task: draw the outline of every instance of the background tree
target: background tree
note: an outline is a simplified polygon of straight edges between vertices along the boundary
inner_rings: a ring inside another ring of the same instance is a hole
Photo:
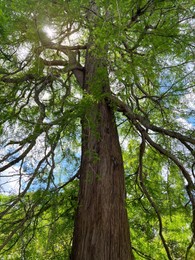
[[[0,1],[0,33],[2,38],[0,51],[1,67],[0,89],[1,137],[1,181],[4,188],[9,177],[17,178],[18,190],[16,194],[1,197],[1,221],[2,229],[0,250],[5,257],[9,250],[16,257],[26,259],[36,256],[40,260],[46,251],[51,259],[61,259],[68,258],[72,247],[71,259],[142,259],[173,259],[177,258],[192,259],[195,229],[194,169],[194,146],[195,142],[193,127],[194,104],[190,101],[194,94],[193,75],[193,36],[193,3],[181,1],[96,1],[22,1],[16,0],[8,2]],[[78,201],[72,242],[72,219]],[[125,204],[125,193],[124,176],[126,183],[128,219]],[[128,221],[131,228],[131,244],[130,241]],[[15,245],[19,245],[20,250],[13,249]],[[44,233],[47,238],[44,244]],[[66,229],[67,222],[71,226]],[[59,239],[65,241],[61,245]]]

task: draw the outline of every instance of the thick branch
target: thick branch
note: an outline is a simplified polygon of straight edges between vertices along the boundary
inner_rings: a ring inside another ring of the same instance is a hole
[[[50,49],[63,52],[73,51],[84,50],[88,47],[85,45],[78,45],[72,46],[64,45],[56,44],[52,42],[50,42],[48,43],[43,45],[43,48],[42,46],[37,49],[37,50],[39,53],[43,51],[46,47],[46,49]]]
[[[108,98],[118,106],[120,111],[124,113],[131,121],[136,120],[140,122],[145,128],[159,133],[164,134],[171,137],[179,140],[183,143],[187,142],[193,144],[195,144],[195,139],[192,138],[181,134],[177,132],[170,130],[165,129],[161,127],[156,126],[152,124],[151,124],[149,120],[143,117],[132,112],[128,105],[127,105],[122,101],[115,96],[114,97],[113,95]]]
[[[44,65],[49,66],[67,66],[68,64],[69,63],[65,60],[50,60],[42,59],[40,58]]]
[[[151,126],[149,122],[145,122],[145,119],[142,117],[133,113],[130,108],[126,104],[116,97],[114,96],[110,96],[110,100],[114,102],[119,108],[121,112],[123,112],[126,117],[131,121],[140,133],[141,133],[145,132],[145,137],[149,144],[162,154],[168,157],[169,158],[176,164],[183,174],[189,185],[190,189],[194,189],[194,184],[189,173],[188,172],[182,164],[171,152],[164,148],[159,144],[158,144],[151,139],[148,133],[146,133],[145,129],[140,125],[140,123],[145,127],[148,129],[155,130],[161,133],[177,139],[181,141],[186,141],[190,142],[194,144],[195,140],[191,138],[189,138],[176,132],[172,131],[166,130],[162,128],[154,126]],[[194,205],[195,207],[195,201],[193,201]]]

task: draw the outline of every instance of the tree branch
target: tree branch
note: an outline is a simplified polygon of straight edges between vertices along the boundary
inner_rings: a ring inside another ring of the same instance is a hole
[[[172,258],[169,249],[162,232],[163,228],[162,221],[160,213],[156,204],[150,195],[144,183],[143,176],[143,158],[145,150],[145,146],[146,132],[144,131],[141,132],[142,138],[142,142],[140,146],[139,160],[138,173],[140,181],[140,185],[142,190],[149,202],[153,208],[157,216],[159,224],[159,235],[163,244],[164,247],[167,254],[168,259],[171,260],[172,260]]]
[[[173,138],[180,140],[185,146],[185,142],[192,143],[190,144],[195,144],[195,139],[192,138],[179,133],[174,131],[165,129],[161,127],[156,126],[150,123],[150,121],[142,116],[132,112],[130,108],[122,101],[116,97],[117,96],[112,95],[107,98],[111,100],[110,101],[115,103],[118,107],[120,112],[122,112],[132,121],[139,121],[145,128],[159,133],[164,134]]]

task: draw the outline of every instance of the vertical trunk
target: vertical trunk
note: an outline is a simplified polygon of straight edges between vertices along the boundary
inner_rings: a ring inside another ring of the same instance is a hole
[[[124,171],[120,145],[119,143],[117,130],[112,110],[103,97],[101,100],[93,104],[91,108],[87,110],[82,123],[82,155],[80,171],[80,183],[79,202],[75,225],[71,260],[132,260],[133,258],[130,242],[129,228],[125,203]],[[86,74],[84,86],[87,93],[103,93],[110,90],[106,74],[106,67],[101,60],[94,57],[88,53],[86,60]],[[98,70],[101,69],[101,76],[104,75],[103,78],[98,77]]]

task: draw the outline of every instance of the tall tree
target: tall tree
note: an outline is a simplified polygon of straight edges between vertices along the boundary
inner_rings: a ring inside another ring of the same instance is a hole
[[[139,206],[134,209],[133,202],[139,202],[144,213],[152,213],[159,226],[154,228],[159,235],[164,253],[168,259],[174,259],[176,252],[164,230],[165,220],[175,206],[170,201],[170,192],[175,181],[175,190],[182,187],[181,200],[176,202],[177,208],[182,207],[182,214],[191,212],[191,238],[181,255],[187,259],[194,243],[195,234],[194,161],[194,133],[192,124],[193,116],[193,105],[189,99],[194,95],[193,80],[193,25],[193,3],[181,1],[136,1],[132,0],[120,1],[57,1],[15,0],[10,2],[1,1],[0,23],[1,43],[0,53],[1,65],[0,89],[1,137],[1,179],[5,185],[7,178],[12,176],[12,181],[17,177],[18,191],[2,204],[1,222],[4,227],[0,249],[4,252],[13,247],[26,231],[33,226],[32,236],[24,244],[28,246],[36,232],[37,222],[46,211],[63,200],[61,196],[66,193],[66,187],[78,177],[79,183],[78,204],[76,212],[71,255],[72,260],[83,259],[134,259],[134,255],[148,257],[147,253],[136,247],[137,242],[130,242],[129,223],[134,226],[132,211],[139,212]],[[130,204],[128,221],[126,206],[125,175],[128,200]],[[72,171],[76,173],[67,181],[67,173]],[[64,173],[59,180],[58,172],[61,168]],[[125,141],[119,140],[118,132]],[[38,191],[32,196],[29,191]],[[170,203],[162,203],[160,198]],[[170,211],[165,213],[165,205]],[[60,198],[55,200],[57,192]],[[15,220],[11,219],[10,214],[14,216]],[[160,190],[164,195],[158,194]]]

